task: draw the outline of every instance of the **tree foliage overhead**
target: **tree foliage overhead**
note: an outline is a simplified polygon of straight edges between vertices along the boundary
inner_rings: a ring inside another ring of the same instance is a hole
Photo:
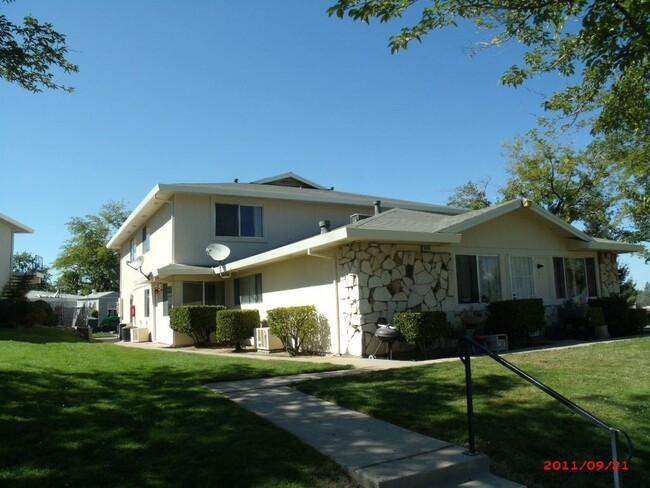
[[[393,53],[406,48],[412,40],[421,41],[423,36],[434,30],[457,25],[462,20],[472,22],[487,33],[482,47],[498,46],[514,40],[528,47],[522,62],[507,69],[500,81],[506,85],[517,86],[543,73],[557,73],[566,77],[578,76],[580,82],[569,84],[566,88],[551,95],[544,103],[544,107],[559,114],[572,122],[584,115],[595,115],[592,128],[595,133],[649,134],[650,121],[650,0],[462,0],[339,0],[327,10],[328,14],[368,22],[373,19],[386,22],[403,17],[405,13],[421,9],[420,19],[413,25],[404,27],[390,39],[389,45]]]
[[[72,217],[66,224],[72,237],[63,244],[60,253],[54,262],[54,267],[62,271],[57,284],[63,291],[75,293],[78,289],[87,295],[91,290],[102,291],[119,291],[119,251],[106,248],[106,243],[126,219],[130,212],[126,210],[124,202],[120,202],[111,200],[101,206],[97,215],[87,215],[83,217]]]
[[[39,92],[45,89],[62,89],[71,93],[74,88],[58,83],[55,78],[55,70],[60,70],[66,74],[78,72],[78,66],[67,59],[68,49],[65,36],[54,29],[53,25],[47,22],[42,23],[29,14],[23,20],[23,25],[16,24],[8,20],[5,15],[0,14],[0,77],[8,81],[17,83],[24,88],[33,92]],[[14,0],[2,0],[8,4]]]

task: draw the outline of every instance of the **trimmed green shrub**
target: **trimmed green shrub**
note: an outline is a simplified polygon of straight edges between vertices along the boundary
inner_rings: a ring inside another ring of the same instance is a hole
[[[267,311],[267,321],[269,326],[270,332],[276,336],[281,340],[286,351],[292,356],[297,355],[301,350],[305,344],[317,341],[319,334],[319,317],[314,305],[307,305],[304,306],[280,307]]]
[[[450,333],[450,325],[447,319],[446,313],[441,311],[427,311],[415,312],[408,311],[396,313],[393,317],[393,325],[407,342],[414,344],[419,348],[427,353],[434,348],[436,342]]]
[[[629,311],[627,301],[624,297],[615,295],[608,297],[603,297],[589,300],[589,306],[596,306],[602,308],[605,316],[605,322],[608,326],[608,332],[613,337],[617,337],[629,335],[635,333],[629,326]]]
[[[640,308],[642,309],[629,309],[628,313],[629,315],[629,331],[634,334],[642,332],[643,328],[649,324],[649,316],[647,310]]]
[[[507,334],[509,343],[514,347],[522,347],[528,345],[530,338],[530,334],[543,328],[545,324],[543,300],[539,298],[531,299],[518,299],[492,302],[488,304],[488,308],[489,316],[486,325],[486,331],[493,334]]]
[[[120,321],[119,317],[113,315],[107,317],[103,319],[99,327],[99,332],[116,332]]]
[[[242,349],[241,342],[253,336],[255,328],[259,327],[260,323],[259,311],[254,309],[250,310],[228,309],[230,310],[224,310],[218,313],[216,319],[216,338],[218,342],[222,342],[235,347],[238,352]]]
[[[42,300],[37,300],[29,303],[29,320],[31,321],[31,325],[56,326],[58,323],[58,317],[49,303]]]
[[[196,347],[206,347],[210,345],[210,336],[214,330],[217,313],[225,309],[223,305],[197,305],[195,306],[178,306],[171,309],[169,314],[170,320],[170,328],[174,331],[188,335],[192,338]]]
[[[595,326],[593,327],[599,326],[606,325],[604,312],[602,307],[596,306],[590,306],[589,311],[590,325]]]

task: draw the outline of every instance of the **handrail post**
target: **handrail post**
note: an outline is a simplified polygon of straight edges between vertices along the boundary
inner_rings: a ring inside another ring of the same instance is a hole
[[[467,341],[463,341],[462,349],[463,359],[465,366],[466,392],[468,429],[469,445],[469,450],[466,454],[473,456],[478,454],[476,450],[475,439],[474,419],[473,402],[473,385],[471,371],[471,344]]]
[[[621,465],[619,455],[619,431],[611,427],[610,432],[612,455],[612,462],[613,460],[612,470],[614,478],[614,488],[622,488]]]

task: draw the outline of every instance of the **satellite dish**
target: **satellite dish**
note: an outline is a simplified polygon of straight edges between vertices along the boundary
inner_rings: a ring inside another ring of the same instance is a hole
[[[144,256],[139,256],[134,259],[134,260],[127,263],[131,267],[135,269],[137,269],[141,268],[144,262]]]
[[[206,249],[206,253],[213,259],[218,262],[219,262],[225,259],[229,256],[231,251],[229,247],[225,245],[217,243],[210,243]]]

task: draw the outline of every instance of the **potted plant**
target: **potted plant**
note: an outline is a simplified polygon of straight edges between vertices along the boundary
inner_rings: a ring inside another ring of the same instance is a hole
[[[594,329],[594,334],[596,339],[609,339],[608,327],[605,323],[605,319],[604,312],[602,308],[597,306],[592,306],[589,311],[590,319],[590,323]]]

